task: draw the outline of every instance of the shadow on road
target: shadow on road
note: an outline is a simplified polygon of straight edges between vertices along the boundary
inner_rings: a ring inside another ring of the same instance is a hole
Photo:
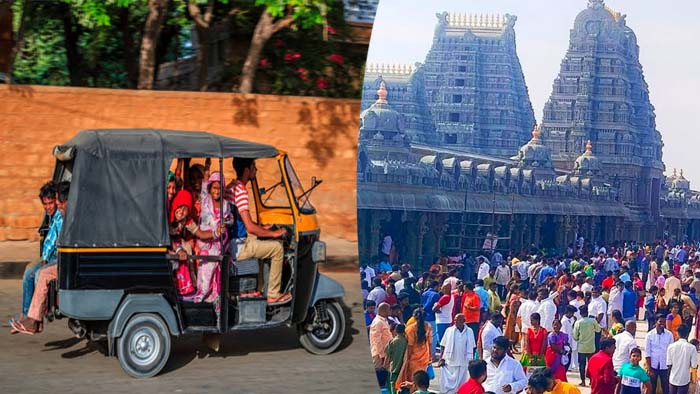
[[[47,347],[42,352],[48,352],[60,350],[67,350],[77,345],[82,342],[85,345],[81,348],[73,349],[61,354],[61,357],[65,359],[71,359],[80,357],[94,352],[98,352],[105,356],[109,355],[106,343],[103,341],[101,342],[89,341],[85,339],[71,337],[66,339],[48,342],[43,346]]]
[[[184,367],[197,358],[201,359],[210,357],[214,358],[241,357],[254,353],[263,353],[284,351],[297,349],[301,347],[298,339],[296,329],[283,327],[281,328],[266,329],[225,335],[221,337],[220,348],[218,352],[211,349],[204,343],[202,335],[192,335],[181,338],[174,342],[170,358],[160,375],[165,375]],[[355,336],[361,333],[353,325],[351,309],[341,302],[341,306],[346,318],[346,324],[345,337],[336,352],[342,351],[352,344]]]

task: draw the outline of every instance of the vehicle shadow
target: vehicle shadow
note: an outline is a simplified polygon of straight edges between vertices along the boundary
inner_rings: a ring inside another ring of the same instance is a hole
[[[195,359],[212,358],[244,357],[252,353],[260,353],[293,350],[301,347],[294,329],[284,327],[280,328],[267,329],[224,335],[220,337],[220,347],[218,352],[213,350],[206,345],[203,335],[190,335],[174,340],[170,358],[167,364],[159,375],[166,375],[184,367]]]
[[[80,357],[94,352],[98,352],[105,356],[109,355],[106,342],[102,341],[90,341],[83,338],[71,337],[69,338],[45,343],[45,349],[41,350],[44,352],[50,352],[60,350],[65,350],[70,349],[69,351],[61,354],[61,358],[67,359],[71,359]],[[85,345],[81,348],[71,349],[82,342]]]
[[[346,305],[344,301],[340,301],[341,307],[345,316],[346,325],[345,334],[344,338],[336,352],[341,351],[348,347],[353,343],[354,339],[353,337],[359,334],[361,332],[355,328],[353,324],[354,322],[352,317],[352,313],[351,308]]]
[[[220,348],[218,352],[213,350],[206,345],[203,335],[189,335],[178,339],[173,342],[170,359],[159,375],[166,375],[184,367],[196,359],[213,358],[243,357],[253,353],[263,353],[293,350],[302,348],[295,329],[284,327],[251,331],[243,331],[222,336],[220,340]],[[342,351],[352,344],[355,336],[361,332],[353,326],[351,309],[341,301],[341,306],[345,315],[346,325],[345,336],[336,352]]]

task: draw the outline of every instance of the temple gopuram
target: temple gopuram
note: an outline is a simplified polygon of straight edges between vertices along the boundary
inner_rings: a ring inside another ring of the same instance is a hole
[[[411,65],[367,65],[364,81],[358,157],[358,229],[361,261],[367,261],[378,253],[382,238],[388,234],[392,236],[404,261],[426,264],[437,256],[479,252],[486,246],[503,251],[527,249],[533,246],[563,250],[581,236],[587,242],[639,241],[648,243],[661,238],[674,242],[700,239],[700,192],[693,191],[682,170],[666,176],[662,156],[662,141],[639,59],[639,49],[634,32],[626,24],[625,16],[606,7],[602,0],[592,0],[576,18],[570,34],[570,44],[545,109],[542,124],[537,127],[515,47],[514,16],[439,14],[432,46],[424,62]]]

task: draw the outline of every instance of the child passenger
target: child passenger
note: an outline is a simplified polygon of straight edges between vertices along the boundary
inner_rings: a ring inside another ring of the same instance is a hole
[[[169,230],[172,244],[171,247],[173,252],[179,256],[180,263],[177,268],[178,272],[178,289],[181,295],[191,294],[194,290],[190,277],[194,274],[182,266],[192,269],[187,263],[187,256],[193,254],[195,239],[208,240],[220,237],[223,232],[223,225],[213,229],[204,231],[192,220],[191,215],[193,207],[191,193],[185,190],[181,190],[174,197],[169,214]]]

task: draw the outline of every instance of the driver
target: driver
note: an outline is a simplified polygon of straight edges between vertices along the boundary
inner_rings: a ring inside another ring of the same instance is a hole
[[[226,198],[234,203],[239,213],[236,218],[238,231],[237,237],[230,243],[231,253],[238,261],[252,258],[263,259],[271,259],[267,297],[267,304],[272,305],[284,304],[291,300],[291,293],[281,294],[281,288],[283,257],[283,247],[281,243],[275,240],[260,240],[256,237],[267,237],[276,238],[283,237],[287,232],[285,228],[271,230],[269,225],[262,226],[252,221],[249,211],[248,193],[245,185],[256,176],[256,167],[254,159],[234,158],[233,165],[237,179],[231,182],[227,187]]]

